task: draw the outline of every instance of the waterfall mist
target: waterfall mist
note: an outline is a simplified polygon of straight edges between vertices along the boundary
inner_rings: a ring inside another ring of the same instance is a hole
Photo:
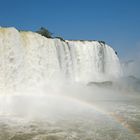
[[[118,139],[123,140],[129,139],[128,140],[136,139],[140,136],[137,130],[133,130],[137,124],[137,120],[133,125],[125,122],[129,120],[131,123],[134,118],[134,116],[131,116],[131,111],[134,110],[135,119],[138,119],[137,114],[139,110],[139,104],[135,105],[139,98],[139,89],[135,90],[135,84],[129,84],[130,79],[124,78],[123,75],[123,71],[117,55],[113,49],[102,41],[63,41],[59,39],[48,39],[36,33],[30,32],[20,32],[13,28],[0,28],[0,140],[18,140],[21,138],[24,140],[68,140],[85,140],[89,139],[108,140]],[[122,113],[127,111],[127,115]],[[132,103],[127,102],[132,100]]]

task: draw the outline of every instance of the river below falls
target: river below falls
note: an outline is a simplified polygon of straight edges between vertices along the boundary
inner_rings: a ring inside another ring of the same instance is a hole
[[[82,92],[80,96],[67,97],[63,95],[24,96],[8,96],[1,97],[1,101],[0,128],[0,140],[140,140],[140,95],[136,94],[133,96],[122,94],[107,94],[104,97],[99,95],[95,94],[88,96]],[[83,98],[78,99],[81,95]]]

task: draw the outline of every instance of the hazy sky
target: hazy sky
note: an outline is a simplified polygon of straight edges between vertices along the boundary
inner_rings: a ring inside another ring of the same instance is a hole
[[[118,53],[121,58],[126,57],[126,54],[131,53],[139,49],[140,43],[140,0],[0,0],[0,26],[13,26],[19,29],[35,31],[42,26],[46,27],[57,36],[61,36],[65,39],[80,39],[103,40],[112,46]]]

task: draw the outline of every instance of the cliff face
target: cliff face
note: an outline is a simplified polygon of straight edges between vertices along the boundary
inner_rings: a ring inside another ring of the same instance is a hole
[[[0,90],[3,91],[8,89],[12,89],[16,90],[21,87],[25,88],[33,86],[37,86],[40,84],[58,80],[59,79],[67,79],[71,81],[87,82],[92,81],[101,81],[107,79],[111,77],[120,77],[121,71],[119,60],[113,49],[108,45],[101,42],[95,41],[62,41],[59,39],[49,39],[42,36],[36,33],[30,32],[20,32],[13,28],[0,28]]]

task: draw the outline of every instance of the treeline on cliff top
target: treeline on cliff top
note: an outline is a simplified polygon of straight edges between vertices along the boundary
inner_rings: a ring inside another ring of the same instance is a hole
[[[63,37],[59,36],[53,36],[53,33],[48,30],[48,29],[44,27],[41,27],[36,31],[35,32],[47,38],[57,38],[61,40],[61,41],[65,41],[65,39]],[[71,40],[74,41],[84,41],[82,42],[87,41],[98,41],[100,43],[105,45],[105,41],[97,40]],[[20,31],[24,31],[22,30],[17,30]],[[6,25],[5,27],[7,27]]]
[[[40,34],[45,37],[50,38],[57,38],[63,41],[65,41],[63,38],[58,36],[59,37],[55,37],[51,36],[54,34],[47,29],[48,28],[42,27],[37,31],[35,32],[39,34]]]

